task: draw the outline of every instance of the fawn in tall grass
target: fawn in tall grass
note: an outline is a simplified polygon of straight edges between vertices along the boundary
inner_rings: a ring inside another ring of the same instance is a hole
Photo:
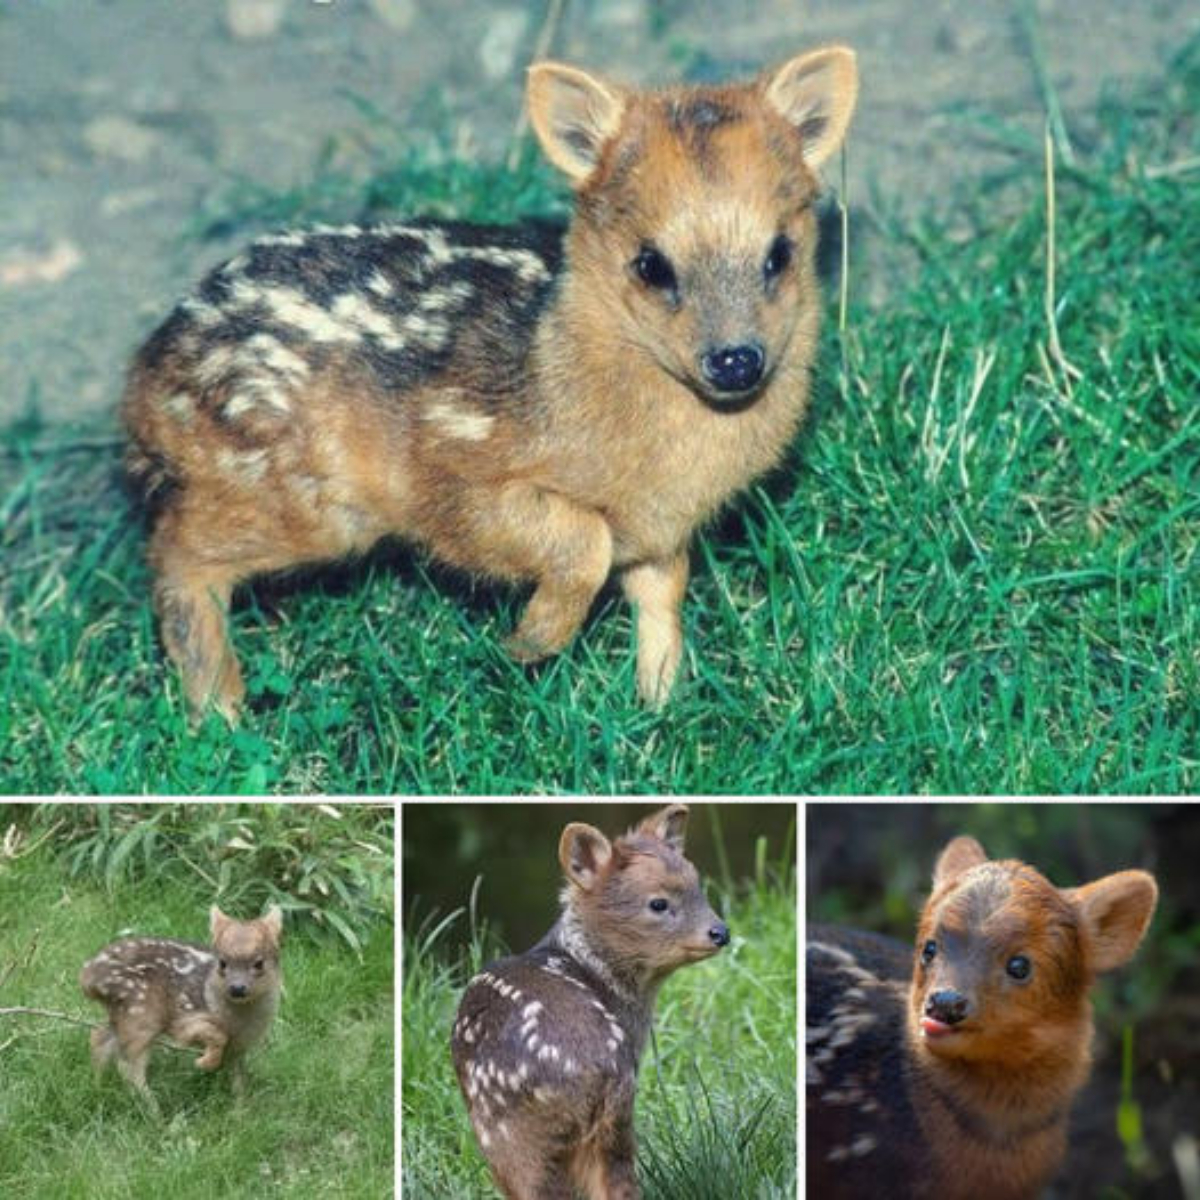
[[[518,661],[536,661],[561,651],[580,627],[602,586],[614,574],[636,610],[636,685],[642,700],[657,705],[671,692],[683,654],[681,615],[692,534],[735,493],[779,462],[806,409],[821,308],[815,269],[817,171],[843,141],[857,96],[856,58],[844,47],[806,53],[743,85],[634,90],[552,61],[532,66],[526,91],[532,126],[546,154],[576,190],[574,217],[565,231],[540,222],[502,228],[432,220],[269,234],[211,273],[144,343],[132,366],[122,409],[131,438],[128,468],[148,500],[153,591],[163,639],[194,714],[212,706],[232,721],[244,703],[244,681],[225,626],[233,588],[257,575],[352,555],[393,534],[470,574],[535,586],[507,648]]]
[[[1145,871],[1125,870],[1077,888],[1057,889],[1031,866],[1015,860],[989,861],[976,840],[958,836],[943,850],[934,871],[933,890],[919,922],[914,951],[886,937],[829,927],[810,927],[808,950],[808,1079],[807,1172],[809,1194],[832,1200],[864,1200],[883,1195],[900,1200],[1027,1200],[1039,1194],[1065,1159],[1069,1107],[1089,1072],[1093,1026],[1088,993],[1096,975],[1127,963],[1141,942],[1157,902],[1156,880]]]
[[[638,1066],[661,983],[675,969],[711,957],[729,942],[730,932],[705,899],[695,867],[683,855],[687,806],[673,803],[612,842],[589,824],[571,823],[562,832],[558,856],[566,879],[562,915],[547,935],[529,951],[494,962],[468,983],[451,1037],[454,1066],[476,1135],[496,1182],[507,1200],[569,1200],[578,1193],[590,1200],[638,1200],[633,1117]]]
[[[245,1090],[245,1054],[266,1036],[278,1007],[282,986],[279,952],[282,929],[281,911],[273,905],[263,917],[248,922],[231,919],[214,906],[210,913],[211,947],[168,938],[134,937],[110,943],[84,965],[79,979],[84,993],[107,1008],[108,1024],[93,1031],[91,1038],[93,1064],[98,1074],[115,1060],[121,1074],[156,1113],[159,1106],[145,1079],[152,1045],[160,1035],[203,1049],[194,1066],[207,1072],[228,1065],[235,1094]]]

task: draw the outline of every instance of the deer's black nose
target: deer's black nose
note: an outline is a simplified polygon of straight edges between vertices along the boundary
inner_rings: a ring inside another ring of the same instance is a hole
[[[730,935],[728,927],[722,922],[718,922],[710,927],[709,934],[710,940],[718,947],[724,947],[730,942]]]
[[[765,361],[764,349],[757,342],[738,346],[728,346],[706,352],[701,359],[701,367],[705,380],[719,392],[736,393],[745,392],[757,385],[762,378]]]
[[[248,995],[248,987],[244,984],[231,984],[228,989],[231,997],[240,999]]]
[[[934,992],[927,999],[925,1005],[925,1014],[947,1025],[954,1025],[960,1023],[969,1015],[970,1003],[966,996],[956,990],[946,989]]]

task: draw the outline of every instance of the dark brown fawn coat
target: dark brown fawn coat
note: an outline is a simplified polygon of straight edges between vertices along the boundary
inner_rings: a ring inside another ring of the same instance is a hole
[[[810,927],[807,958],[808,1030],[806,1161],[809,1195],[836,1200],[1031,1200],[1044,1188],[1064,1160],[1070,1104],[1089,1073],[1092,1021],[1088,993],[1096,974],[1123,965],[1138,948],[1158,898],[1153,876],[1141,871],[1122,871],[1079,888],[1057,889],[1031,867],[1016,861],[989,862],[976,840],[961,836],[946,846],[935,869],[934,888],[920,921],[915,952],[890,938],[821,926]]]
[[[672,971],[715,954],[730,939],[728,930],[706,902],[694,867],[682,856],[687,807],[672,804],[613,842],[592,826],[575,823],[563,830],[559,857],[567,882],[562,916],[542,941],[527,952],[497,961],[469,981],[451,1037],[454,1065],[477,1139],[506,1200],[569,1200],[578,1193],[590,1200],[638,1200],[633,1115],[638,1066],[660,984]]]
[[[529,72],[528,99],[533,126],[547,154],[578,191],[575,216],[566,235],[545,226],[499,228],[427,221],[268,235],[210,275],[143,345],[132,367],[122,412],[131,435],[130,472],[150,497],[153,522],[149,553],[162,635],[195,712],[211,705],[233,720],[245,688],[225,626],[233,587],[253,576],[363,551],[384,536],[397,534],[465,572],[536,585],[508,649],[523,662],[555,654],[571,639],[612,572],[637,610],[637,686],[642,699],[659,703],[671,690],[682,656],[681,608],[692,532],[749,481],[778,463],[805,410],[821,306],[814,269],[816,171],[841,144],[857,95],[854,55],[836,46],[804,55],[746,85],[636,92],[566,66],[542,62]]]

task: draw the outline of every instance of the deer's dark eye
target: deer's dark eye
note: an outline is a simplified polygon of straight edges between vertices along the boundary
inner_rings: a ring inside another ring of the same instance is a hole
[[[669,907],[669,903],[667,899],[661,897],[657,897],[649,900],[649,908],[656,913],[662,913],[667,911]]]
[[[227,963],[225,959],[220,959],[218,964],[220,972],[224,973],[227,969]]]
[[[633,266],[639,278],[646,286],[657,290],[674,291],[677,287],[677,280],[675,272],[669,260],[659,250],[645,245],[634,260]]]
[[[769,283],[782,275],[792,261],[793,247],[789,238],[781,234],[773,242],[764,263],[763,268],[765,278]]]
[[[936,957],[938,948],[936,941],[931,939],[925,942],[921,952],[921,959],[923,964],[928,965]]]
[[[265,965],[264,959],[259,958],[253,964],[254,970],[260,972],[264,969]]]
[[[1015,955],[1008,960],[1006,967],[1007,974],[1014,979],[1021,981],[1028,979],[1032,971],[1032,964],[1026,955]]]

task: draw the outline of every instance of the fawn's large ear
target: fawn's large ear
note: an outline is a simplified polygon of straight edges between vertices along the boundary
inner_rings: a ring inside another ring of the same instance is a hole
[[[677,803],[668,806],[642,821],[637,827],[638,832],[659,839],[678,852],[683,853],[686,827],[690,810],[686,804]]]
[[[1158,888],[1153,876],[1144,871],[1128,870],[1113,874],[1077,888],[1063,890],[1063,894],[1079,913],[1086,932],[1092,967],[1097,973],[1113,969],[1130,960],[1143,938],[1157,904]]]
[[[960,836],[953,839],[942,851],[935,866],[933,881],[935,889],[964,873],[971,868],[988,861],[986,853],[978,841],[968,836]]]
[[[527,101],[531,124],[548,159],[568,176],[575,187],[583,186],[598,164],[605,144],[617,131],[625,105],[625,94],[622,89],[576,68],[554,62],[541,62],[530,66],[527,81]]]
[[[212,940],[215,941],[219,938],[221,931],[229,924],[230,920],[215,904],[210,909],[210,935]]]
[[[808,166],[815,169],[828,159],[841,145],[855,107],[858,89],[858,76],[855,52],[844,46],[829,46],[791,59],[766,78],[763,87],[766,101],[799,131],[801,136],[803,157]]]
[[[282,914],[278,905],[271,905],[264,915],[260,918],[260,922],[274,942],[279,943],[282,931]]]
[[[612,856],[612,846],[603,833],[588,824],[572,823],[566,826],[560,839],[559,856],[561,867],[568,880],[585,891],[591,890]]]

